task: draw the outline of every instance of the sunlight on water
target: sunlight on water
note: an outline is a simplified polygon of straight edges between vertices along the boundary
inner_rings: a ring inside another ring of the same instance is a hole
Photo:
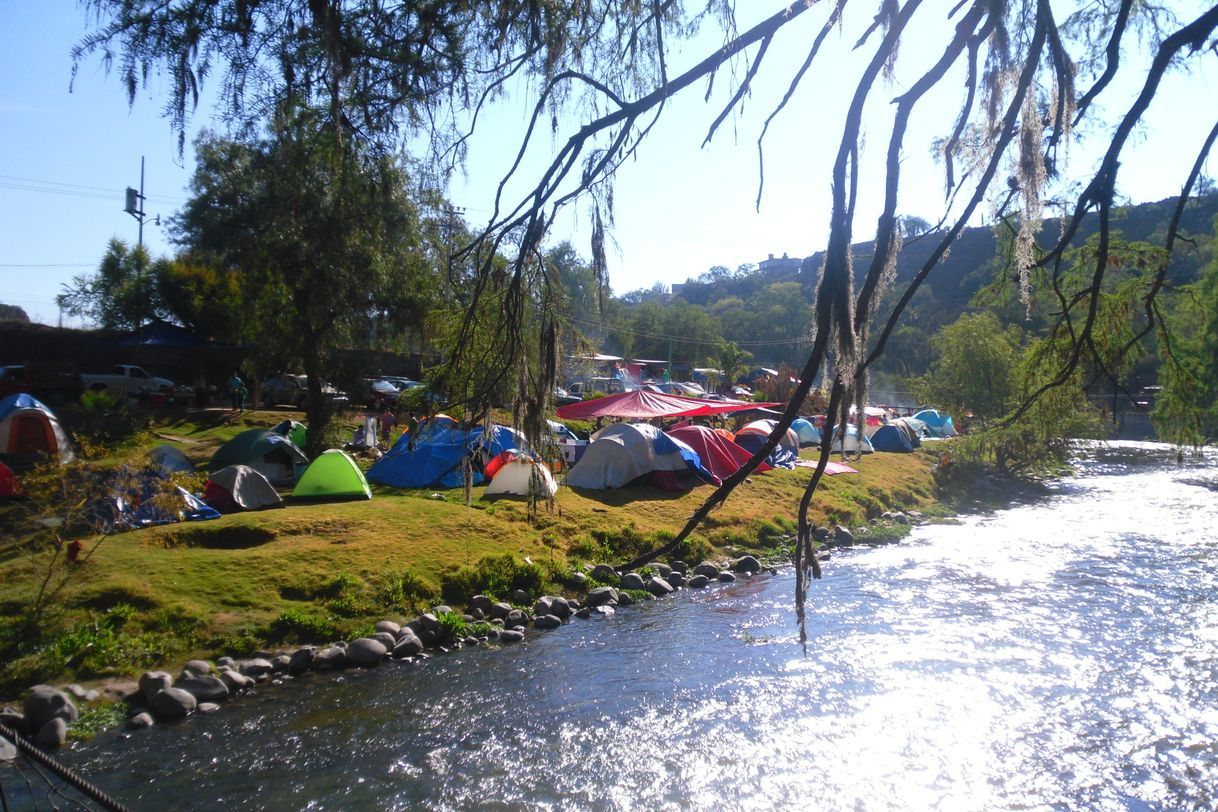
[[[1062,483],[1044,500],[947,526],[920,527],[904,544],[839,552],[813,590],[808,657],[795,644],[789,572],[624,610],[606,621],[573,624],[500,651],[469,651],[419,667],[388,665],[369,673],[295,680],[183,725],[159,727],[126,743],[107,736],[72,755],[75,762],[135,808],[160,808],[165,797],[181,798],[180,808],[570,809],[1165,809],[1213,807],[1218,779],[1218,500],[1218,458],[1177,466],[1163,447],[1127,444],[1085,450],[1078,478]]]

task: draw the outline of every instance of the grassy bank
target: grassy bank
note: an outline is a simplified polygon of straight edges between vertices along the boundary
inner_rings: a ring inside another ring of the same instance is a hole
[[[37,681],[90,680],[199,656],[245,653],[281,644],[324,641],[358,633],[383,617],[404,617],[442,601],[458,604],[480,590],[505,599],[518,587],[531,594],[578,590],[571,575],[585,563],[616,562],[659,545],[673,534],[711,491],[706,485],[680,495],[643,487],[601,492],[560,491],[552,509],[541,508],[532,519],[524,499],[483,497],[484,488],[474,488],[472,504],[466,507],[461,491],[400,491],[377,488],[372,501],[320,504],[291,504],[285,508],[118,534],[105,539],[87,563],[74,569],[41,626],[41,641],[8,641],[9,656],[0,675],[0,694],[12,696]],[[777,555],[794,527],[795,509],[812,472],[805,468],[756,475],[740,487],[694,536],[679,556],[690,562],[747,552]],[[931,455],[872,454],[855,465],[861,473],[826,478],[813,505],[817,522],[859,527],[888,510],[936,511]],[[236,420],[221,414],[177,418],[146,427],[144,439],[175,444],[196,461],[205,461],[221,442],[249,425],[268,426],[286,413],[254,413]],[[50,556],[13,541],[0,556],[0,625],[16,629],[22,612],[37,591]]]

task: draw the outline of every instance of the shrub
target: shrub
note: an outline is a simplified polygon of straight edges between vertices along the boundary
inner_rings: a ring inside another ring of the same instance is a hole
[[[546,581],[544,569],[539,564],[519,562],[510,553],[483,557],[474,567],[463,567],[445,578],[440,591],[444,600],[453,603],[462,603],[473,595],[481,593],[500,599],[509,597],[517,589],[525,591],[531,600],[541,594]]]
[[[291,608],[287,608],[271,623],[269,633],[270,639],[279,640],[293,639],[302,642],[322,643],[341,637],[341,631],[332,619]]]

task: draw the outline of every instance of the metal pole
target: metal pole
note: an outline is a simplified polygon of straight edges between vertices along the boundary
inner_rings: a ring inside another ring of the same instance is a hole
[[[139,225],[137,246],[142,248],[142,242],[144,219],[145,214],[144,207],[144,181],[145,157],[141,155],[141,171],[139,201],[139,207],[137,220]]]

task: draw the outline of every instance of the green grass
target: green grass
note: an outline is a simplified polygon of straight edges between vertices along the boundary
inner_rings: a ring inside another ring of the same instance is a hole
[[[92,679],[201,655],[237,654],[275,643],[322,641],[353,633],[385,617],[405,619],[443,600],[456,608],[477,591],[507,599],[518,588],[532,598],[571,583],[570,572],[581,563],[616,563],[667,543],[712,490],[706,485],[680,495],[634,487],[602,492],[559,491],[554,510],[542,509],[531,523],[524,500],[497,498],[492,512],[481,499],[484,488],[474,488],[472,507],[464,505],[460,491],[448,491],[444,501],[429,498],[430,492],[377,488],[371,501],[309,504],[124,533],[106,539],[60,594],[41,640],[0,639],[0,696],[13,696],[37,680]],[[773,555],[795,527],[796,509],[812,471],[803,468],[755,475],[739,487],[674,556],[695,564],[723,550]],[[915,509],[934,514],[932,458],[921,454],[875,454],[854,464],[860,474],[826,477],[812,504],[811,519],[818,523],[866,524],[882,510]],[[286,416],[283,412],[253,412],[234,419],[230,413],[209,412],[151,426],[149,436],[176,444],[197,462],[249,424],[266,426]],[[0,556],[0,628],[13,628],[35,591],[49,555],[12,540]]]

